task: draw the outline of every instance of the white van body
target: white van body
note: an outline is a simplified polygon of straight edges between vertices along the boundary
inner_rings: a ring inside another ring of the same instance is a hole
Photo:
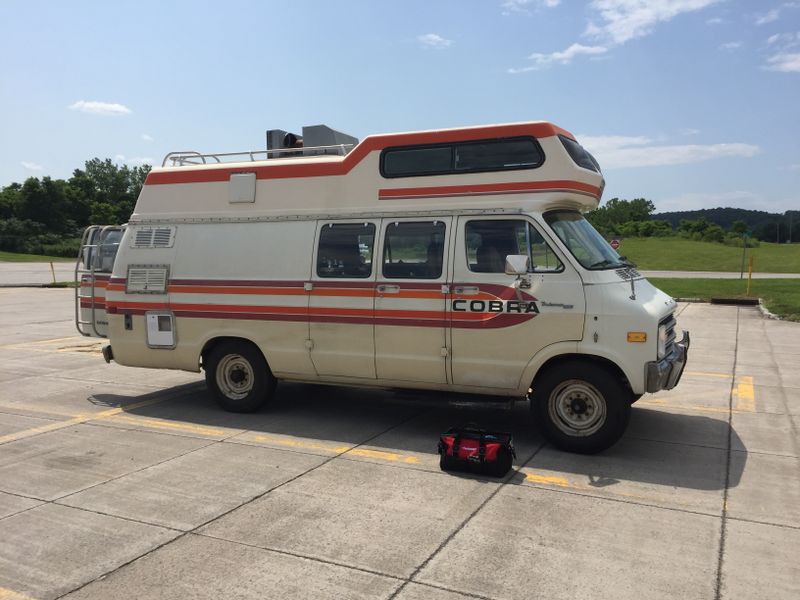
[[[675,339],[674,301],[643,278],[605,243],[580,214],[597,207],[605,181],[596,163],[567,132],[545,121],[373,136],[351,147],[273,151],[263,161],[221,162],[222,155],[179,154],[167,156],[175,164],[151,170],[127,226],[87,230],[76,273],[81,285],[76,302],[77,325],[82,334],[109,338],[105,356],[123,365],[196,371],[205,368],[209,384],[223,405],[232,410],[256,410],[268,399],[277,380],[383,387],[397,387],[522,397],[530,394],[549,440],[570,451],[593,452],[612,445],[624,430],[632,402],[644,393],[676,386],[685,365],[689,341]],[[110,274],[95,266],[108,257],[103,238],[119,244]]]

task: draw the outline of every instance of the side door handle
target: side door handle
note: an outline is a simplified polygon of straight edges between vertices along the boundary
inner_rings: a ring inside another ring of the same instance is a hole
[[[478,286],[456,286],[454,289],[455,294],[462,295],[478,295],[480,291]]]
[[[400,292],[400,285],[381,284],[376,287],[378,293],[383,294],[396,294]]]

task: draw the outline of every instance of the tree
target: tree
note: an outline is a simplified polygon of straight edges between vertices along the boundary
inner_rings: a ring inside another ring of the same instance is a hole
[[[730,228],[731,232],[741,235],[747,232],[748,228],[747,224],[742,220],[737,220],[733,222]]]
[[[653,202],[642,197],[632,200],[621,200],[617,198],[612,198],[604,205],[586,214],[586,218],[599,230],[607,235],[618,233],[621,225],[630,221],[640,222],[649,220],[655,209]]]

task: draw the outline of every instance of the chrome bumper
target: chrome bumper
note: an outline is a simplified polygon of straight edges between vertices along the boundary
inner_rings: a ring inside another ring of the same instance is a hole
[[[661,360],[646,363],[646,392],[651,393],[664,389],[668,390],[674,388],[678,383],[681,377],[687,361],[690,339],[689,332],[684,330],[682,339],[678,342],[674,344],[671,352]]]

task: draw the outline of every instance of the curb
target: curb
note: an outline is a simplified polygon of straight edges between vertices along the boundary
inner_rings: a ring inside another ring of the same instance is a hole
[[[759,297],[757,307],[761,314],[763,318],[782,321],[783,319],[779,316],[775,314],[770,312],[765,306],[762,299]],[[676,302],[699,303],[711,303],[710,301],[698,298],[673,298]]]

